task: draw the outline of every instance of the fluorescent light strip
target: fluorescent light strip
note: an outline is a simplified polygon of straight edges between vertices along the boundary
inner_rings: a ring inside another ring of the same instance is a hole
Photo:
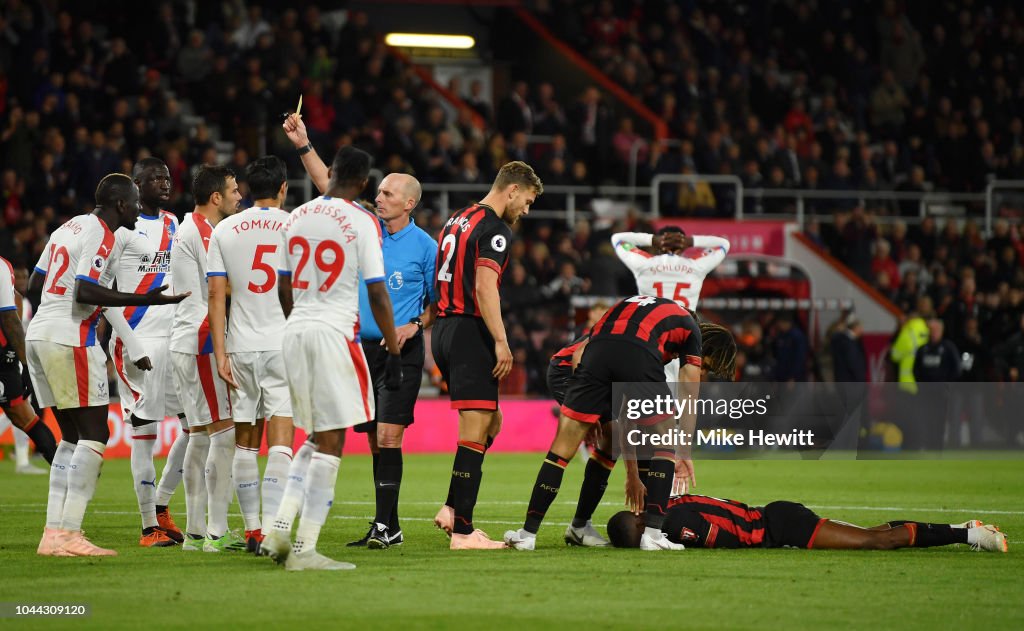
[[[390,33],[385,36],[385,41],[388,45],[396,47],[430,48],[453,49],[469,49],[474,47],[475,43],[474,37],[463,35],[419,34],[415,33]]]

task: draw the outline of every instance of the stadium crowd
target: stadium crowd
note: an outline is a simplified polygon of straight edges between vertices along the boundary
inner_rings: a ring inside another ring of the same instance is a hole
[[[176,213],[191,211],[190,174],[200,164],[227,161],[241,178],[244,165],[263,152],[280,154],[300,174],[299,160],[279,129],[280,113],[293,110],[300,91],[309,137],[324,156],[349,142],[370,151],[381,171],[413,173],[422,182],[487,183],[500,165],[513,158],[532,162],[546,185],[625,182],[632,144],[641,143],[639,182],[657,173],[735,173],[751,188],[980,191],[990,176],[1024,178],[1024,83],[1017,69],[1024,28],[1012,3],[991,1],[964,11],[955,3],[882,2],[874,11],[854,11],[841,3],[580,2],[569,0],[538,1],[533,9],[564,38],[667,122],[677,144],[656,144],[595,87],[574,96],[530,77],[518,77],[506,94],[486,95],[480,82],[449,84],[469,108],[455,111],[382,44],[367,15],[354,10],[342,24],[310,2],[283,8],[271,2],[161,2],[146,29],[136,29],[127,3],[64,3],[58,12],[41,0],[10,0],[0,11],[0,249],[22,268],[32,264],[49,235],[64,219],[92,206],[92,190],[106,172],[128,172],[134,160],[153,153],[170,165]],[[925,220],[920,226],[874,222],[875,215],[916,215],[917,206],[881,205],[865,209],[846,201],[809,206],[808,234],[909,313],[926,294],[954,344],[989,352],[975,378],[1018,379],[1024,364],[1021,317],[1024,286],[1020,225],[1001,221],[987,240],[976,224]],[[633,292],[632,277],[616,258],[608,237],[620,230],[651,231],[640,213],[608,226],[582,219],[572,228],[532,219],[520,230],[502,292],[517,369],[504,386],[509,393],[543,393],[546,359],[566,341],[570,298],[576,295],[614,296]],[[748,370],[796,379],[821,378],[813,363],[793,359],[792,348],[828,348],[785,321],[768,318],[740,324]],[[699,184],[663,197],[663,213],[682,216],[731,215],[730,199],[717,188]],[[417,212],[416,221],[436,236],[441,216],[427,207]],[[540,197],[536,209],[560,209],[565,200],[552,193]],[[786,200],[765,200],[762,211],[785,210]],[[453,207],[473,200],[468,194],[452,198]]]

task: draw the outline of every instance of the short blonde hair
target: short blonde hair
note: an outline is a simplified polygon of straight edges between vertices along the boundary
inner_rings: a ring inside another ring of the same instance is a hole
[[[520,161],[511,161],[502,166],[497,175],[493,185],[494,190],[503,190],[509,186],[515,184],[532,188],[539,197],[543,192],[543,185],[541,180],[537,175],[532,167],[524,162]]]

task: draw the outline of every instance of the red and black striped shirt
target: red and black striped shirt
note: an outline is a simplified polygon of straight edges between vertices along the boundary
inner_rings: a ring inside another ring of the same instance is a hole
[[[664,524],[662,528],[669,540],[691,547],[716,548],[765,547],[765,522],[762,510],[736,501],[698,495],[684,495],[670,499]]]
[[[688,364],[701,366],[702,356],[701,337],[698,324],[690,314],[671,299],[648,296],[636,296],[622,300],[612,307],[591,330],[592,340],[612,338],[629,340],[645,347],[664,363],[671,361],[675,355]]]
[[[588,340],[590,336],[590,332],[586,331],[571,343],[557,352],[551,357],[550,366],[563,368],[572,366],[572,357],[576,350],[582,344]]]
[[[439,245],[437,259],[436,294],[438,298],[438,317],[457,315],[481,317],[476,300],[475,286],[477,266],[486,266],[498,272],[498,284],[508,262],[508,250],[512,237],[511,230],[489,205],[475,204],[455,213],[449,218],[439,236]]]

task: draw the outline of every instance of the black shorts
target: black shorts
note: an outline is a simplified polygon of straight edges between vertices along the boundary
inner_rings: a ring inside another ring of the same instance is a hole
[[[452,409],[496,410],[498,403],[498,380],[491,374],[497,362],[493,338],[482,319],[468,316],[449,316],[439,318],[433,329],[432,340],[432,351],[435,362],[448,386]]]
[[[21,368],[19,363],[12,363],[0,362],[0,407],[5,409],[15,407],[21,404],[25,399],[25,392],[22,379]]]
[[[549,364],[546,377],[548,390],[556,402],[561,406],[564,402],[568,383],[573,373],[573,366],[558,366]]]
[[[385,346],[381,346],[379,340],[361,342],[373,382],[375,402],[375,420],[353,426],[355,431],[365,433],[376,430],[376,422],[408,426],[414,422],[414,409],[420,388],[425,357],[425,351],[422,333],[406,341],[401,350],[402,364],[402,381],[398,390],[391,391],[384,388],[385,368],[387,351]]]
[[[622,401],[613,401],[613,383],[626,384],[618,395],[639,399],[653,399],[658,396],[666,395],[671,396],[671,392],[665,380],[664,365],[652,353],[641,346],[625,340],[599,338],[591,340],[584,351],[579,364],[569,379],[561,412],[568,417],[584,423],[607,422],[618,416]],[[652,424],[668,417],[663,416],[646,416],[636,421],[641,424]]]
[[[790,547],[807,548],[812,548],[817,533],[821,526],[827,519],[822,518],[802,504],[786,501],[778,501],[767,504],[762,510],[766,529],[765,547],[770,548]]]

